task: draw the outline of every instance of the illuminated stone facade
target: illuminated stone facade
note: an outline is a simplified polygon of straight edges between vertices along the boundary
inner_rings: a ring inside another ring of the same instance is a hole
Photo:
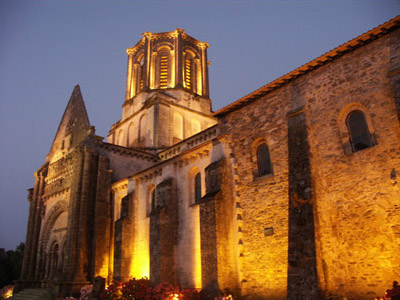
[[[64,295],[74,292],[98,275],[109,281],[147,276],[155,283],[166,281],[185,287],[202,289],[206,298],[214,297],[220,290],[229,289],[235,298],[262,299],[326,299],[330,297],[346,297],[350,299],[371,299],[382,294],[400,274],[400,193],[398,185],[400,166],[400,16],[392,20],[304,65],[214,113],[208,93],[207,44],[194,39],[180,29],[165,33],[144,33],[141,41],[127,50],[128,64],[126,96],[121,120],[112,125],[106,142],[94,134],[94,128],[90,126],[79,87],[75,88],[61,122],[46,162],[35,174],[36,181],[28,196],[31,204],[24,262],[19,288],[32,285],[52,287],[55,294]]]

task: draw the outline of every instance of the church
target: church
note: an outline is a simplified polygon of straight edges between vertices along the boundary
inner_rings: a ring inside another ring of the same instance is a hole
[[[182,29],[161,33],[144,32],[139,42],[127,50],[126,98],[123,102],[121,119],[111,126],[106,139],[97,135],[88,117],[80,87],[74,88],[44,164],[35,173],[35,183],[28,193],[30,207],[22,274],[18,284],[19,288],[48,287],[59,297],[73,294],[98,276],[110,281],[147,277],[155,284],[166,281],[184,288],[196,288],[212,299],[223,289],[232,293],[234,299],[372,299],[383,294],[400,275],[400,16],[391,20],[349,41],[241,98],[216,112],[212,112],[209,92],[207,44],[190,36]]]

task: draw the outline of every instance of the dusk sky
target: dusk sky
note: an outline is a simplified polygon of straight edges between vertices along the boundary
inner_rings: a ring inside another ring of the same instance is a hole
[[[210,94],[215,111],[330,50],[400,14],[400,0],[295,0],[286,1],[282,0],[200,0],[190,1],[176,0],[114,1],[0,0],[0,193],[0,248],[15,249],[18,244],[25,241],[29,204],[27,200],[27,189],[33,187],[34,181],[33,173],[44,164],[63,113],[75,85],[80,84],[91,124],[95,126],[97,135],[106,137],[109,127],[121,118],[125,90],[127,62],[126,48],[131,47],[139,41],[143,32],[164,32],[182,28],[192,37],[210,44],[208,51],[210,82]]]

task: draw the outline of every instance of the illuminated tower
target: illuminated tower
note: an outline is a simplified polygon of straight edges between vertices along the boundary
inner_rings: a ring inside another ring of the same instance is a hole
[[[161,149],[172,145],[201,131],[215,124],[215,120],[211,115],[211,101],[209,97],[208,70],[207,52],[208,44],[197,40],[189,36],[181,28],[174,31],[163,33],[143,33],[143,38],[133,47],[127,49],[128,59],[128,65],[126,87],[126,97],[123,106],[122,119],[111,127],[108,137],[108,142],[127,147],[154,149]]]

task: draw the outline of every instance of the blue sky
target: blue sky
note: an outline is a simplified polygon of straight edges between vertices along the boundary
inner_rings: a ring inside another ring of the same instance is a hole
[[[34,181],[33,173],[44,163],[67,102],[75,85],[80,84],[91,124],[95,126],[97,135],[106,136],[110,125],[119,120],[122,113],[121,106],[124,100],[127,56],[125,50],[140,40],[142,31],[163,32],[181,28],[196,39],[210,43],[208,57],[210,61],[210,91],[214,111],[224,106],[345,42],[400,14],[400,0],[298,0],[294,1],[276,0],[203,0],[189,1],[177,0],[116,1],[0,0],[0,193],[0,248],[13,249],[25,238],[28,206],[26,189],[33,187]]]

